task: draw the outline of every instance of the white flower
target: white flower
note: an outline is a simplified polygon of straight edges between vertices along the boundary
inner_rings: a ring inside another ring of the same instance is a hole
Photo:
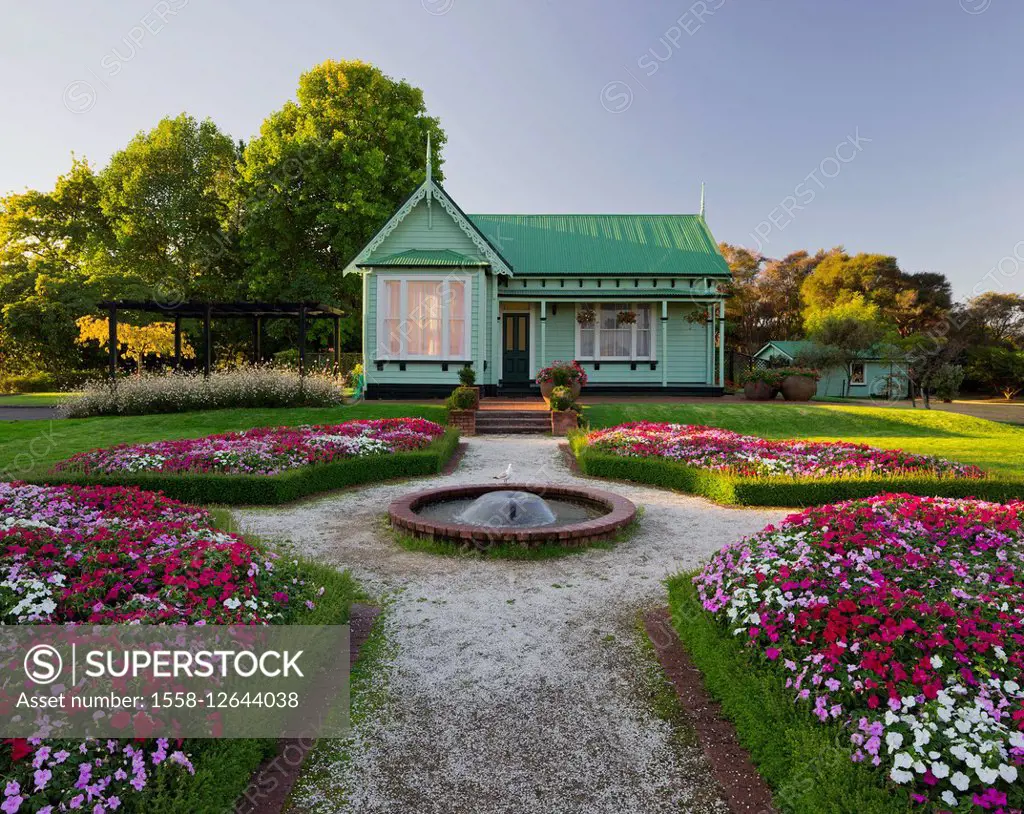
[[[909,768],[912,765],[913,761],[910,755],[904,752],[900,752],[895,755],[894,760],[894,766],[899,769]]]
[[[936,761],[931,764],[931,771],[934,776],[939,779],[947,777],[950,773],[949,766],[944,763]]]
[[[930,662],[933,669],[938,670],[943,666],[943,662],[940,656],[936,655],[932,655]]]
[[[963,773],[958,771],[950,777],[950,782],[958,791],[966,791],[970,785],[970,780],[968,776]]]
[[[1005,764],[1000,764],[998,770],[1001,777],[1008,783],[1013,783],[1017,780],[1018,774],[1018,770],[1016,766]]]
[[[234,597],[230,597],[223,601],[223,606],[231,610],[236,609],[241,606],[241,601]]]
[[[912,773],[899,769],[893,768],[890,773],[890,778],[896,783],[900,784],[907,783],[913,780],[914,777]]]
[[[957,805],[957,798],[951,791],[947,790],[942,793],[941,798],[944,803],[954,809]]]
[[[890,752],[892,752],[900,748],[903,743],[903,736],[901,733],[892,731],[886,734],[886,743]]]
[[[998,770],[983,766],[976,768],[977,777],[985,784],[990,785],[995,782],[999,775]]]

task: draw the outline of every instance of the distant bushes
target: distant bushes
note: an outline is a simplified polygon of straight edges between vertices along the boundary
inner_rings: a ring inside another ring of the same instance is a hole
[[[208,376],[172,372],[119,378],[114,388],[109,381],[92,381],[85,386],[81,395],[70,398],[61,406],[66,416],[76,418],[105,415],[140,415],[234,408],[323,407],[339,406],[343,403],[342,389],[338,381],[328,376],[313,374],[301,377],[295,371],[258,367],[250,367],[236,370],[212,373]]]
[[[93,379],[98,375],[95,371],[69,371],[58,373],[39,371],[32,372],[8,373],[0,372],[0,394],[8,394],[50,392],[73,390]]]

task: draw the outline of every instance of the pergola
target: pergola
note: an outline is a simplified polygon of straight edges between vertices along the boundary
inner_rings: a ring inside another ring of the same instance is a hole
[[[174,369],[181,369],[181,319],[186,318],[202,319],[202,345],[204,352],[204,375],[209,376],[211,369],[212,350],[211,337],[211,321],[216,318],[231,318],[250,319],[252,324],[254,364],[261,359],[262,325],[264,318],[297,318],[299,326],[298,350],[300,376],[305,374],[305,360],[307,321],[312,318],[332,318],[334,331],[334,360],[336,369],[340,362],[340,322],[345,313],[335,307],[315,302],[282,303],[248,302],[217,302],[187,301],[173,305],[147,300],[114,300],[99,303],[99,308],[107,312],[109,323],[109,372],[111,379],[116,378],[118,352],[117,321],[119,311],[138,311],[174,316]]]

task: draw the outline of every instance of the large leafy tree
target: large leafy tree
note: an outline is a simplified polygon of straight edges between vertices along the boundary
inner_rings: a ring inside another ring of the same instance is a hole
[[[951,287],[944,275],[929,272],[905,273],[899,267],[896,258],[886,255],[861,253],[852,256],[844,252],[831,252],[808,276],[802,285],[801,296],[808,310],[822,310],[858,296],[879,307],[883,319],[903,337],[928,329],[943,319],[951,306]]]
[[[189,297],[226,298],[241,289],[237,241],[237,160],[240,154],[233,141],[210,120],[200,121],[184,113],[174,118],[164,118],[151,131],[139,134],[122,150],[116,153],[100,176],[103,209],[110,222],[115,241],[115,251],[107,275],[114,277],[121,292],[151,299],[174,301]]]
[[[964,323],[974,328],[977,332],[980,341],[1000,346],[1015,347],[1024,350],[1024,294],[1012,292],[1000,292],[990,291],[969,300],[964,315]]]
[[[58,178],[52,192],[29,191],[0,198],[0,363],[6,371],[57,370],[75,366],[79,355],[73,344],[77,334],[74,319],[94,307],[96,299],[103,293],[93,277],[93,268],[104,263],[112,248],[112,235],[100,204],[100,186],[88,162],[74,158],[70,170]]]
[[[436,176],[440,176],[439,154],[445,140],[437,119],[427,116],[422,91],[405,82],[392,79],[373,66],[357,61],[327,61],[300,76],[297,97],[264,121],[259,135],[245,149],[242,167],[244,206],[243,244],[250,267],[248,285],[251,296],[289,300],[313,299],[338,303],[352,315],[344,324],[348,339],[357,335],[361,308],[360,281],[354,275],[343,279],[342,270],[424,178],[427,135],[431,135]]]

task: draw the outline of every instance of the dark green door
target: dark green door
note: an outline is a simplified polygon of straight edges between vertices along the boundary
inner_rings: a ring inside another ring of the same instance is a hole
[[[503,357],[502,380],[504,385],[528,384],[530,380],[529,314],[512,313],[503,315]]]

